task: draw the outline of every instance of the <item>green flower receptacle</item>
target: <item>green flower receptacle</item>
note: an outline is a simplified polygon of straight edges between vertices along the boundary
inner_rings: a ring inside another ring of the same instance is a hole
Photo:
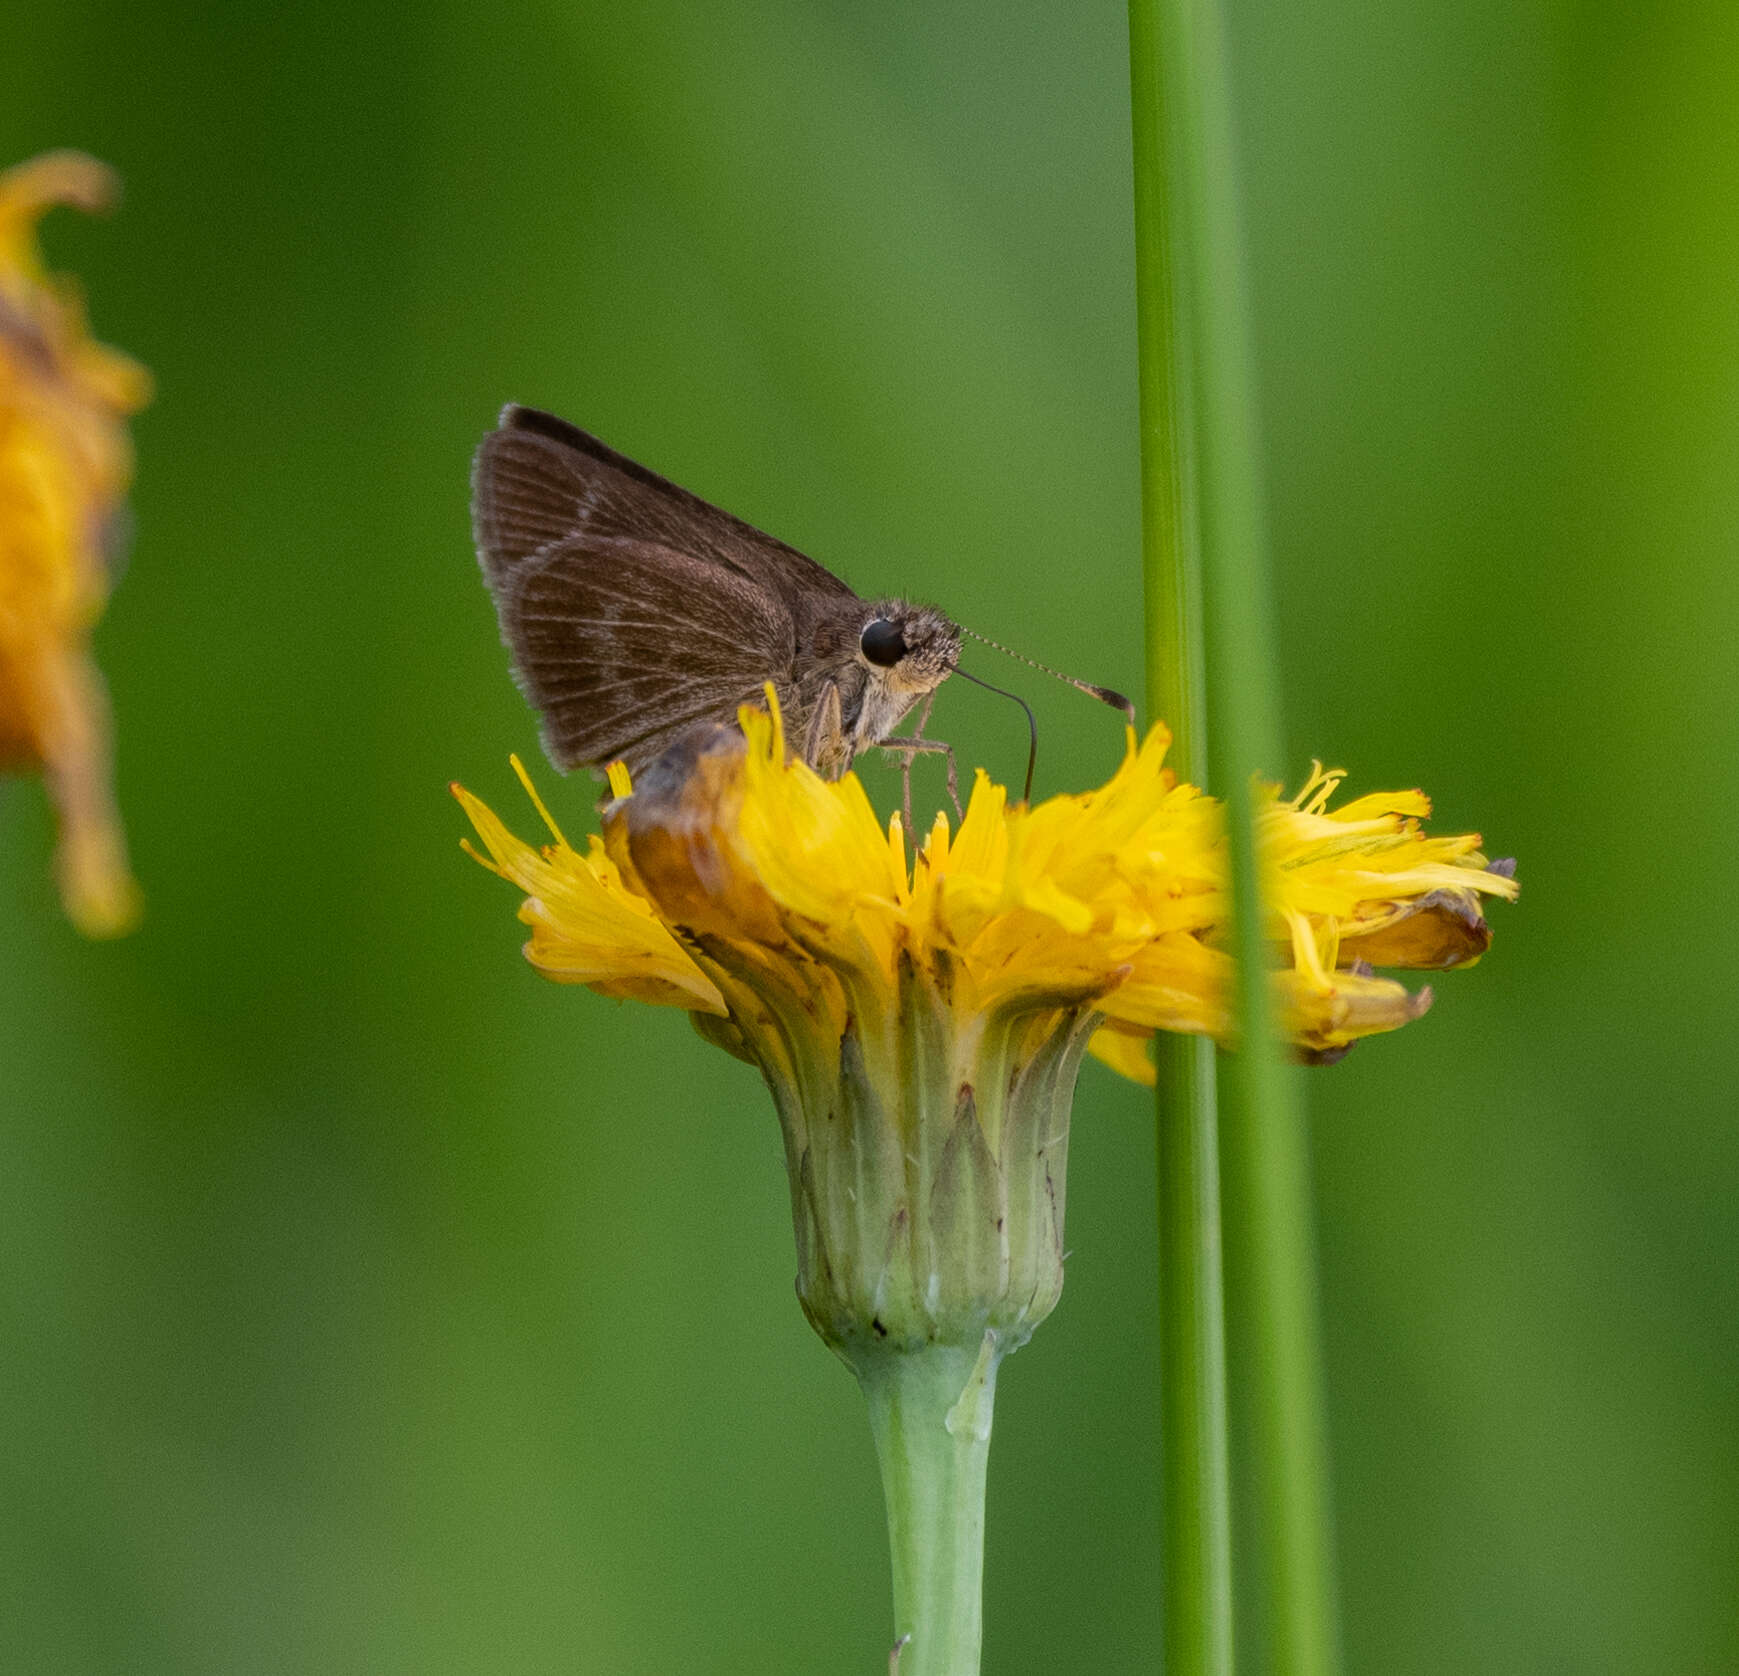
[[[816,1331],[856,1373],[868,1402],[887,1500],[901,1676],[975,1676],[979,1666],[984,1497],[996,1378],[1002,1357],[1023,1343],[1057,1303],[1063,1284],[1065,1177],[1071,1103],[1077,1071],[1098,1017],[1089,1003],[1034,1005],[983,1015],[962,1004],[946,974],[902,962],[894,1016],[848,1017],[836,1043],[777,1027],[745,1031],[779,1107],[790,1175],[800,1302]]]

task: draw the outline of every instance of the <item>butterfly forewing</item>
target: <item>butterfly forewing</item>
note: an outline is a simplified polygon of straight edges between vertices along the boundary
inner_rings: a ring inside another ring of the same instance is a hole
[[[519,565],[576,532],[582,525],[588,488],[570,451],[535,435],[512,432],[492,432],[478,449],[473,469],[473,525],[479,559],[491,591],[507,582]]]
[[[848,585],[805,555],[609,448],[597,438],[545,412],[511,405],[502,412],[499,428],[481,443],[474,468],[474,516],[479,550],[488,579],[552,542],[578,536],[600,542],[612,537],[648,540],[728,568],[749,581],[785,597],[788,605],[804,593],[855,599]]]
[[[560,767],[626,760],[632,771],[650,761],[696,721],[726,719],[771,681],[788,696],[799,636],[821,608],[857,598],[848,586],[805,556],[611,450],[596,438],[548,414],[511,405],[477,451],[473,511],[479,558],[521,686],[543,716],[546,749]]]

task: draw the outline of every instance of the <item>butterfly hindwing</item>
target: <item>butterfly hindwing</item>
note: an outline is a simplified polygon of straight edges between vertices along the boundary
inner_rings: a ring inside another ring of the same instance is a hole
[[[521,686],[543,717],[546,750],[561,768],[625,759],[635,771],[696,721],[729,719],[743,702],[758,700],[767,681],[789,690],[799,633],[821,613],[857,597],[847,585],[802,554],[621,455],[582,430],[539,410],[509,406],[477,452],[473,474],[473,517],[479,558]]]
[[[624,759],[635,773],[697,721],[729,719],[742,703],[759,701],[766,681],[787,689],[796,645],[791,617],[777,597],[729,570],[647,540],[579,536],[556,544],[522,564],[495,594],[501,623],[520,684],[543,718],[544,742],[551,759],[563,769]]]

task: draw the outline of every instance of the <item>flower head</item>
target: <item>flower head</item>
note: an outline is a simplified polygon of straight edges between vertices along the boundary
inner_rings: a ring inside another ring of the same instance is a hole
[[[133,463],[124,420],[149,398],[149,377],[134,361],[90,339],[79,294],[70,282],[45,274],[36,247],[36,224],[49,207],[64,202],[90,211],[104,208],[114,197],[115,179],[106,167],[83,154],[57,151],[0,174],[0,769],[41,769],[62,823],[56,868],[68,914],[89,935],[126,931],[137,915],[138,902],[110,789],[107,703],[87,642],[109,592],[115,539]]]
[[[864,1019],[894,984],[902,961],[947,970],[957,1004],[985,1014],[1092,999],[1109,1035],[1137,1043],[1159,1030],[1230,1035],[1226,863],[1222,807],[1163,766],[1170,735],[1156,726],[1101,789],[1020,806],[980,770],[957,833],[942,815],[911,857],[897,815],[884,828],[855,775],[830,783],[785,752],[778,714],[745,709],[741,728],[692,739],[611,806],[605,833],[583,858],[560,838],[540,853],[517,839],[478,799],[455,787],[500,875],[526,889],[527,957],[545,976],[721,1016],[731,1010],[708,971],[723,944],[739,945],[757,961],[832,972],[837,1005]],[[1508,869],[1488,867],[1476,836],[1429,837],[1420,824],[1431,808],[1421,791],[1377,794],[1330,808],[1344,774],[1317,768],[1294,798],[1267,787],[1257,813],[1283,1017],[1295,1045],[1308,1055],[1332,1051],[1420,1016],[1431,992],[1414,995],[1373,968],[1441,969],[1473,963],[1491,941],[1480,901],[1517,893]],[[1135,1060],[1107,1038],[1103,1056],[1140,1076]]]
[[[744,709],[739,728],[698,729],[630,786],[618,770],[602,836],[582,855],[559,835],[539,852],[516,838],[477,800],[456,787],[496,872],[526,891],[527,958],[548,977],[689,1009],[702,1033],[763,1070],[785,1129],[800,1250],[799,1294],[823,1335],[850,1356],[882,1337],[969,1342],[985,1331],[1017,1344],[1049,1308],[1061,1283],[1062,1164],[1075,1071],[1089,1044],[1119,1071],[1151,1079],[1144,1043],[1158,1030],[1230,1035],[1224,810],[1164,767],[1167,731],[1156,726],[1103,787],[1025,807],[980,772],[957,832],[942,815],[912,855],[897,815],[884,827],[855,775],[830,783],[786,751],[777,705]],[[1322,1059],[1418,1016],[1430,998],[1374,974],[1374,965],[1443,968],[1476,959],[1489,940],[1480,900],[1516,893],[1508,873],[1487,868],[1476,837],[1430,838],[1419,825],[1430,806],[1416,790],[1329,807],[1342,776],[1317,769],[1296,798],[1268,790],[1258,813],[1278,993],[1286,1029],[1301,1053]]]

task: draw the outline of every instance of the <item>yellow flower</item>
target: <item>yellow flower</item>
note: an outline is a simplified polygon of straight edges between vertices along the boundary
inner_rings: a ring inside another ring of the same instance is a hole
[[[56,869],[68,914],[87,935],[113,935],[131,928],[140,905],[111,794],[106,697],[87,645],[110,589],[111,554],[133,465],[124,419],[149,399],[149,376],[134,361],[91,340],[76,288],[44,272],[36,248],[36,224],[49,207],[65,202],[90,211],[103,208],[114,198],[115,179],[105,166],[79,153],[57,151],[0,174],[0,769],[41,769],[57,808],[61,827]]]
[[[620,800],[585,858],[561,840],[538,856],[471,795],[455,787],[501,874],[527,890],[528,959],[549,977],[720,1015],[729,1010],[698,963],[710,938],[734,938],[773,956],[822,959],[866,1015],[893,984],[901,958],[931,965],[946,959],[958,1005],[986,1012],[1047,998],[1095,995],[1107,1029],[1096,1050],[1133,1074],[1144,1075],[1123,1047],[1161,1030],[1229,1034],[1226,863],[1221,807],[1163,767],[1170,736],[1156,726],[1103,788],[1022,807],[980,771],[958,833],[942,815],[910,860],[897,816],[884,830],[856,776],[829,783],[785,753],[778,716],[752,709],[744,712],[745,750],[715,739],[713,749],[661,766],[640,792],[660,816],[635,823],[636,803]],[[1330,810],[1343,773],[1317,768],[1294,799],[1268,788],[1258,814],[1286,1027],[1301,1052],[1324,1053],[1418,1017],[1423,1001],[1370,967],[1445,968],[1474,962],[1490,942],[1480,898],[1517,894],[1508,871],[1488,869],[1476,835],[1432,838],[1420,828],[1430,804],[1420,791],[1372,795]]]
[[[830,783],[787,754],[776,707],[743,710],[739,728],[700,731],[630,786],[618,770],[602,836],[582,855],[560,837],[538,853],[457,787],[495,870],[526,892],[527,956],[547,976],[688,1009],[705,1035],[760,1067],[778,1105],[791,1165],[804,1305],[825,1337],[857,1364],[885,1338],[966,1343],[989,1331],[1003,1350],[1021,1341],[1052,1304],[1061,1283],[1061,1181],[1075,1071],[1088,1044],[1118,1071],[1151,1081],[1145,1042],[1158,1030],[1229,1036],[1228,864],[1221,806],[1165,769],[1168,733],[1156,726],[1102,788],[1024,807],[980,771],[957,832],[942,815],[912,856],[897,816],[884,828],[855,775]],[[1374,965],[1441,968],[1471,962],[1489,943],[1481,899],[1516,894],[1507,871],[1488,869],[1474,836],[1431,838],[1420,825],[1430,806],[1416,790],[1329,806],[1343,776],[1318,769],[1294,799],[1267,790],[1257,816],[1282,1020],[1300,1053],[1321,1059],[1418,1016],[1430,998],[1374,974]]]

